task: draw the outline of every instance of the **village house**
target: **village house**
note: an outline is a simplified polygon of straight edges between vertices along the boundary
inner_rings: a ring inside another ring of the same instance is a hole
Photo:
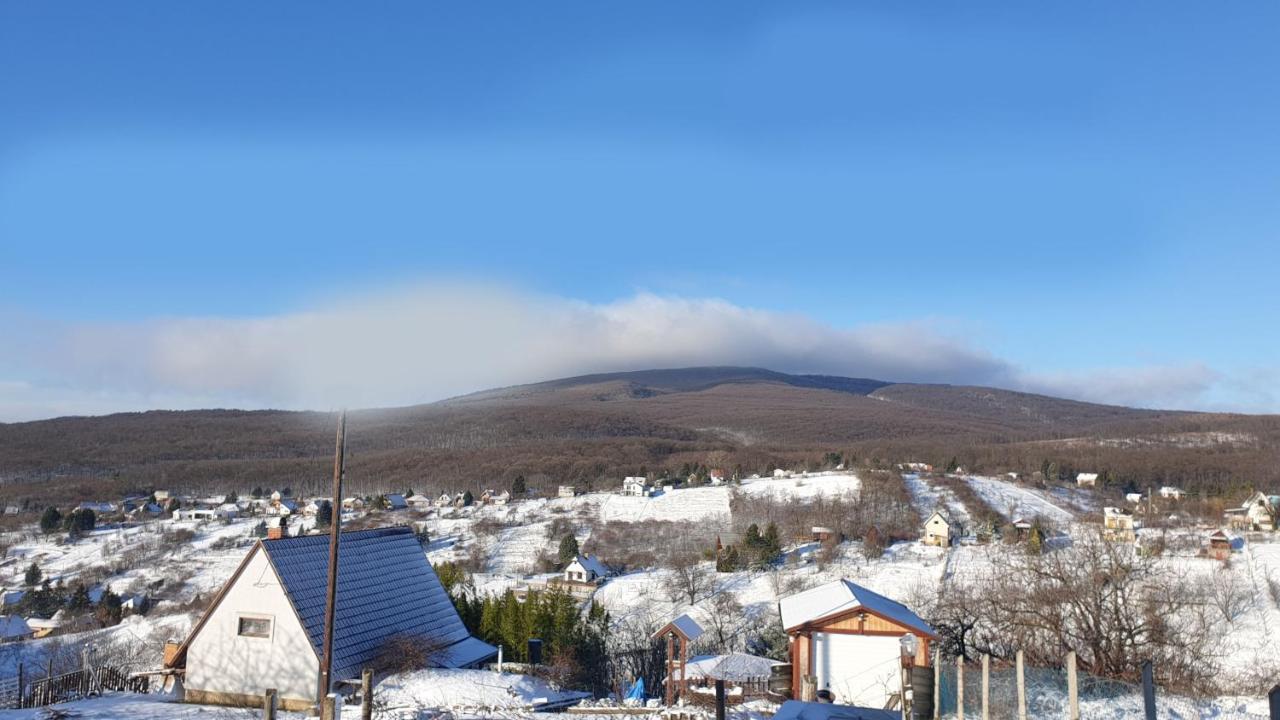
[[[577,496],[578,492],[576,487],[572,485],[562,485],[558,487],[557,496],[561,498],[572,498]]]
[[[1098,473],[1090,473],[1082,472],[1077,474],[1076,479],[1077,486],[1082,487],[1095,487],[1098,479]]]
[[[165,667],[182,670],[185,701],[258,708],[265,688],[276,688],[283,710],[306,711],[316,702],[325,611],[329,542],[326,534],[258,541],[182,643],[166,647]],[[496,654],[496,649],[469,634],[409,527],[392,527],[342,533],[336,604],[340,610],[334,632],[332,677],[335,683],[357,681],[363,669],[370,668],[395,638],[419,638],[432,666],[450,668],[476,667]]]
[[[0,643],[17,642],[34,638],[35,632],[24,618],[17,615],[2,615],[0,619]]]
[[[1228,533],[1221,529],[1217,529],[1205,536],[1205,543],[1201,551],[1202,555],[1224,562],[1229,561],[1233,548],[1233,539]]]
[[[1160,497],[1164,499],[1179,500],[1183,500],[1186,494],[1183,490],[1176,487],[1170,486],[1162,486],[1159,490]]]
[[[440,508],[451,506],[453,502],[453,496],[448,493],[443,493],[435,500],[435,505]]]
[[[822,526],[811,526],[811,541],[818,543],[825,543],[830,541],[839,542],[843,541],[843,535],[830,527]]]
[[[386,510],[391,511],[407,510],[408,506],[403,494],[397,493],[389,493],[384,496]]]
[[[773,477],[778,479],[791,477],[792,475],[791,471],[779,468],[776,468],[773,472]]]
[[[1246,531],[1275,531],[1276,525],[1277,507],[1280,507],[1280,497],[1270,496],[1265,493],[1256,491],[1247,498],[1241,507],[1226,510],[1226,518],[1230,527],[1237,530]]]
[[[815,699],[817,691],[825,690],[831,693],[836,703],[882,709],[899,687],[904,635],[914,637],[915,655],[905,661],[918,666],[927,666],[931,642],[939,637],[930,625],[905,606],[843,578],[782,599],[779,604],[783,627],[788,636],[792,673],[792,698],[808,701]]]
[[[357,497],[348,497],[343,499],[342,504],[342,510],[352,512],[362,510],[365,506],[365,502],[363,498]]]
[[[725,471],[722,469],[717,468],[709,471],[709,483],[713,486],[719,486],[725,484],[727,477]]]
[[[1125,509],[1108,506],[1104,508],[1103,536],[1107,541],[1133,543],[1136,539],[1136,529],[1133,514]]]
[[[961,535],[962,530],[946,513],[939,509],[934,511],[924,523],[923,544],[941,547],[948,547]]]
[[[652,493],[648,479],[643,476],[628,476],[624,478],[622,485],[622,495],[632,497],[649,497]]]
[[[168,490],[155,490],[152,494],[157,503],[163,504],[171,498],[171,492]]]
[[[1126,501],[1132,504],[1136,505],[1142,502],[1144,496],[1140,493],[1134,492],[1136,493],[1126,493],[1125,496]]]
[[[434,503],[432,499],[420,493],[415,493],[404,499],[409,509],[422,511],[431,509]]]
[[[279,491],[273,491],[270,496],[270,500],[264,511],[266,515],[277,516],[287,516],[298,512],[298,504],[291,498],[283,496]]]
[[[498,492],[491,489],[486,489],[481,497],[481,504],[501,506],[508,504],[510,497],[509,491]]]
[[[559,578],[554,578],[548,581],[548,586],[561,590],[580,600],[589,598],[604,580],[612,575],[612,571],[602,562],[597,558],[588,554],[578,554],[564,569]]]

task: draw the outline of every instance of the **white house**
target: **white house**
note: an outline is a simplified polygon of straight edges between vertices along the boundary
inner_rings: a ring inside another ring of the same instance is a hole
[[[426,510],[431,508],[434,504],[432,499],[419,493],[416,493],[404,499],[409,508],[416,510]]]
[[[1179,488],[1171,486],[1162,486],[1159,490],[1160,498],[1176,500],[1181,500],[1185,497],[1186,493]]]
[[[1276,527],[1277,507],[1280,507],[1280,497],[1270,496],[1262,492],[1254,492],[1240,507],[1226,510],[1227,519],[1230,526],[1238,530],[1255,531],[1273,531]]]
[[[711,469],[708,474],[710,485],[717,486],[723,485],[726,481],[727,476],[723,469]]]
[[[792,473],[790,471],[779,468],[776,468],[773,472],[773,478],[784,478],[791,477]]]
[[[1076,479],[1077,485],[1080,487],[1095,487],[1098,479],[1098,473],[1090,473],[1082,472],[1077,474]]]
[[[173,520],[212,520],[218,518],[218,510],[207,508],[197,508],[181,509],[173,510]]]
[[[597,558],[591,555],[584,555],[580,554],[564,568],[563,578],[566,582],[587,583],[597,583],[611,575],[609,569]]]
[[[1126,493],[1125,496],[1126,501],[1132,504],[1140,504],[1144,496],[1140,493]]]
[[[558,497],[563,498],[570,498],[574,497],[578,494],[575,486],[571,485],[562,485],[558,487]]]
[[[453,496],[447,493],[443,493],[435,500],[435,505],[441,508],[451,506],[453,502]]]
[[[265,688],[276,688],[284,710],[306,710],[316,701],[327,579],[329,536],[310,535],[257,542],[180,646],[166,654],[166,667],[184,669],[185,700],[198,703],[258,707]],[[473,667],[493,656],[497,649],[469,635],[411,530],[405,526],[342,533],[339,561],[341,565],[336,602],[339,609],[333,642],[333,682],[358,679],[395,637],[421,638],[433,666],[450,668]]]
[[[924,544],[945,547],[949,546],[960,534],[960,530],[945,512],[941,510],[935,510],[924,524],[924,535],[923,540]]]
[[[911,662],[918,666],[927,664],[930,643],[939,636],[926,622],[905,606],[843,578],[782,599],[779,605],[783,628],[788,635],[792,670],[793,696],[806,701],[802,679],[812,677],[817,681],[812,690],[831,692],[837,704],[881,709],[899,688],[904,636],[911,636],[915,654]]]
[[[622,493],[624,496],[637,497],[648,497],[651,493],[649,483],[647,478],[643,476],[628,476],[624,478],[622,485]]]
[[[1136,538],[1136,527],[1132,513],[1125,509],[1113,507],[1104,507],[1104,518],[1103,535],[1105,539],[1115,542],[1134,542]]]

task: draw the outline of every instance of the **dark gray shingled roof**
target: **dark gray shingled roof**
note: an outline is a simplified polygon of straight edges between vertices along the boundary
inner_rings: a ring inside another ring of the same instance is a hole
[[[406,527],[394,527],[341,533],[332,676],[336,680],[354,678],[374,660],[388,639],[397,635],[418,636],[441,650],[433,658],[438,665],[460,668],[480,661],[497,652],[492,646],[470,636],[412,531]],[[328,568],[329,535],[313,535],[269,540],[262,543],[318,655],[323,639]]]

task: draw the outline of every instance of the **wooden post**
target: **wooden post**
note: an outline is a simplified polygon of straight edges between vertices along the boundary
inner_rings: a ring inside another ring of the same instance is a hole
[[[1017,706],[1018,716],[1018,720],[1027,720],[1027,710],[1026,695],[1024,654],[1022,650],[1017,650],[1016,655]]]
[[[1074,651],[1069,651],[1066,658],[1069,704],[1069,720],[1080,720],[1079,707],[1078,687],[1077,666],[1076,655]]]
[[[956,716],[957,720],[964,720],[964,679],[963,681],[964,667],[963,665],[964,659],[962,655],[956,659],[957,675],[957,703]]]
[[[1280,720],[1280,684],[1277,684],[1268,692],[1270,720]]]
[[[18,689],[17,694],[17,708],[21,708],[25,706],[23,705],[24,691],[24,664],[19,661],[17,671],[17,685]]]
[[[1152,661],[1148,660],[1143,662],[1141,674],[1142,679],[1143,691],[1144,711],[1146,720],[1156,720],[1156,715],[1155,692]]]
[[[670,707],[673,703],[674,686],[675,682],[674,661],[675,648],[674,647],[674,633],[669,633],[667,637],[667,673],[665,693],[666,706]]]
[[[362,720],[371,720],[373,712],[373,671],[369,669],[362,670],[361,681],[361,716]]]
[[[278,701],[276,688],[269,688],[264,691],[263,706],[263,712],[262,716],[263,720],[276,720],[277,706]]]
[[[317,702],[322,703],[331,690],[332,646],[334,632],[341,517],[341,502],[345,447],[345,410],[340,415],[336,437],[333,476],[333,496],[330,502],[337,503],[331,514],[331,530],[329,548],[329,561],[324,630],[317,695]]]
[[[321,703],[321,720],[340,720],[341,706],[338,696],[333,693],[329,693],[323,699]]]
[[[940,709],[941,703],[941,656],[940,651],[935,651],[934,658],[934,683],[933,698],[934,702],[933,713],[934,720],[939,720],[941,711]]]
[[[725,720],[726,716],[726,702],[725,681],[722,679],[716,679],[715,684],[716,712],[716,720]]]
[[[985,653],[982,657],[982,720],[990,720],[989,709],[989,691],[990,669],[990,656]]]

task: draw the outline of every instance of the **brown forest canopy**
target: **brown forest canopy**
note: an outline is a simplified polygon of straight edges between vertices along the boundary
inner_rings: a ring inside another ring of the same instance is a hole
[[[1254,487],[1280,487],[1280,417],[1140,410],[978,387],[902,384],[823,376],[798,376],[748,368],[696,368],[589,376],[484,392],[427,405],[350,413],[347,475],[354,493],[414,489],[425,493],[508,486],[520,474],[534,492],[565,483],[611,488],[623,475],[675,473],[702,466],[743,474],[832,464],[833,452],[862,466],[885,466],[909,460],[944,466],[952,461],[975,472],[1049,472],[1068,478],[1078,471],[1104,472],[1113,485],[1177,484],[1190,492],[1216,496]],[[211,493],[288,486],[298,492],[323,491],[330,469],[335,417],[321,412],[203,410],[150,412],[0,425],[0,491],[7,501],[41,505],[129,491],[159,488]]]

